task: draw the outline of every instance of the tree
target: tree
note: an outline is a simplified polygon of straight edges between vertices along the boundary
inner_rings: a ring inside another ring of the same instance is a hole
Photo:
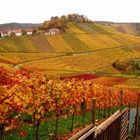
[[[34,30],[33,31],[32,35],[36,35],[37,34],[37,30],[36,29]]]
[[[11,37],[15,37],[16,36],[15,32],[11,32],[10,35]]]
[[[22,35],[27,35],[27,32],[24,28],[22,31]]]
[[[83,23],[85,22],[89,22],[88,18],[86,16],[77,14],[70,14],[66,16],[64,15],[63,14],[60,18],[57,16],[51,17],[51,20],[49,21],[45,21],[42,26],[39,27],[39,30],[45,30],[47,31],[52,28],[57,28],[61,31],[64,32],[67,27],[66,24],[67,26],[67,22],[80,22],[78,23],[83,22]]]
[[[51,20],[54,21],[59,20],[59,17],[57,16],[53,17],[52,15]]]

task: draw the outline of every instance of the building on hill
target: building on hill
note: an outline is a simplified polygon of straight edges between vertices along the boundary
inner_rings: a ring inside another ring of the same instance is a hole
[[[0,30],[0,37],[12,36],[13,33],[15,37],[16,35],[17,37],[20,36],[22,36],[22,29],[10,29],[6,30]],[[33,29],[25,29],[27,35],[32,35],[33,33]]]
[[[21,36],[22,34],[22,33],[21,29],[14,29],[16,30],[11,31],[15,33],[15,36]]]
[[[27,30],[27,35],[32,35],[33,34],[33,30],[31,29],[27,29],[26,32]]]
[[[23,30],[21,29],[13,29],[11,30],[0,30],[0,37],[13,36],[18,36],[16,37],[21,36],[23,35]],[[52,35],[59,34],[61,31],[57,28],[52,28],[50,29],[48,30],[50,31],[40,31],[42,30],[38,31],[37,30],[37,34],[42,35]],[[32,35],[33,33],[33,29],[24,29],[26,33],[26,35]]]
[[[6,30],[0,30],[0,37],[3,37],[10,36],[10,31]]]
[[[38,29],[37,34],[42,36],[45,35],[52,35],[59,34],[61,31],[57,28],[52,28],[48,30],[39,30]]]
[[[52,35],[59,34],[60,32],[61,31],[57,28],[53,28],[49,29],[49,34]]]

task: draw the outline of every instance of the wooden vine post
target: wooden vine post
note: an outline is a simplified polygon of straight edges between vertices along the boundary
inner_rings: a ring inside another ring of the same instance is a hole
[[[94,97],[92,100],[92,122],[95,127],[96,112],[96,99]]]
[[[130,120],[130,113],[131,107],[131,103],[129,103],[128,106],[129,111],[128,112],[128,120]],[[130,123],[128,123],[128,134],[129,132],[129,127]]]
[[[123,91],[121,89],[120,96],[120,111],[122,111],[123,107]]]
[[[109,90],[109,105],[108,112],[108,116],[110,116],[111,108],[111,94]]]
[[[140,97],[140,92],[138,95],[137,106],[136,111],[135,124],[134,134],[133,137],[137,140],[138,140],[138,131],[139,117],[139,111]]]

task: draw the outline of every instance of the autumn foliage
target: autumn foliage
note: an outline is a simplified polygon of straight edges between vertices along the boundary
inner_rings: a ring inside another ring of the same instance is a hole
[[[67,114],[72,114],[77,115],[82,113],[81,107],[84,103],[87,111],[91,109],[92,104],[91,103],[91,98],[96,98],[96,107],[102,109],[111,107],[115,106],[119,106],[120,102],[120,92],[123,91],[123,104],[128,106],[128,103],[136,103],[137,99],[137,92],[130,89],[124,89],[116,88],[98,84],[94,84],[93,80],[85,80],[71,79],[67,80],[63,79],[50,79],[45,76],[34,73],[32,73],[25,71],[21,71],[17,72],[13,75],[9,75],[5,70],[1,68],[0,75],[1,73],[0,86],[0,138],[3,138],[5,132],[9,132],[14,129],[19,129],[19,136],[24,136],[25,138],[28,134],[22,130],[22,127],[25,123],[25,116],[31,116],[31,124],[34,125],[34,139],[38,139],[39,127],[42,122],[48,120],[48,117],[56,121],[55,135],[57,135],[58,119],[63,116]]]

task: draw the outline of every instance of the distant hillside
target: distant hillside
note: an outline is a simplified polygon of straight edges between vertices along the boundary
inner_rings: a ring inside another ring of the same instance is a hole
[[[140,35],[140,23],[116,23],[112,22],[100,21],[96,21],[96,23],[101,24],[105,26],[112,27],[116,30],[123,33],[131,34],[136,35]]]
[[[12,29],[15,28],[13,29],[20,28],[36,28],[40,26],[42,24],[38,24],[26,23],[7,23],[3,24],[0,24],[0,29]]]

